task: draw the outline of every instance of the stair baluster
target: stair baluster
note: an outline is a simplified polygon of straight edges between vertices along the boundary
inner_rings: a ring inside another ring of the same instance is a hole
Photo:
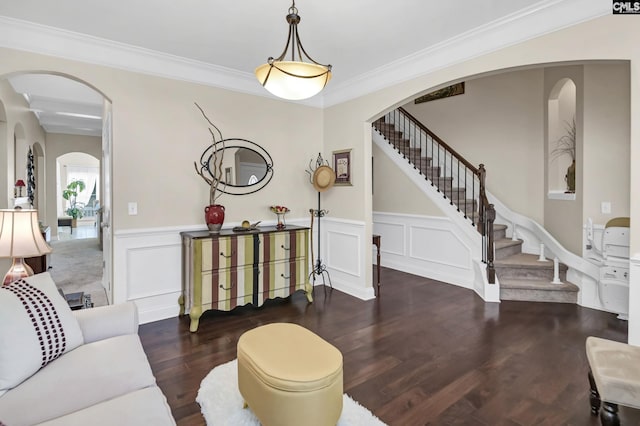
[[[495,283],[493,225],[495,218],[495,209],[488,201],[485,191],[485,181],[486,171],[482,164],[477,168],[470,163],[405,110],[400,108],[388,113],[373,123],[373,127],[411,164],[447,199],[475,226],[482,236],[483,246],[482,260],[487,264],[487,278],[489,283]],[[474,176],[470,183],[466,180],[469,173]],[[469,189],[471,190],[471,198],[466,197]],[[464,172],[464,180],[460,177]]]

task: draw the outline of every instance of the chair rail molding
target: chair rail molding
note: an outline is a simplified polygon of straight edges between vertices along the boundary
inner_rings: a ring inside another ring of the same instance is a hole
[[[181,277],[181,245],[180,232],[206,230],[205,224],[173,227],[128,229],[113,232],[113,259],[114,277],[113,300],[115,304],[134,300],[138,306],[141,324],[178,316],[179,312],[178,299],[182,292]],[[328,217],[322,217],[321,257],[329,270],[334,288],[364,300],[374,299],[375,295],[372,283],[366,284],[366,268],[363,250],[370,246],[365,240],[365,226],[364,222]],[[289,218],[286,223],[309,227],[310,222],[307,218]],[[316,257],[317,239],[317,230],[314,229],[313,244]],[[261,222],[264,226],[277,224],[274,219]],[[240,226],[240,223],[226,223],[229,227]],[[323,283],[321,279],[315,283]]]

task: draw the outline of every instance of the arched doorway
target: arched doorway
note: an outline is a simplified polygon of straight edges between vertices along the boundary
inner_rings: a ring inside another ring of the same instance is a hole
[[[101,192],[100,165],[99,159],[91,155],[81,152],[71,152],[59,156],[56,160],[56,189],[56,209],[58,218],[70,216],[69,209],[73,209],[78,216],[73,226],[61,226],[58,220],[57,233],[58,240],[97,238],[98,234],[97,211],[100,207]],[[64,194],[76,194],[66,198]],[[73,182],[81,182],[80,186]]]
[[[103,158],[110,155],[110,142],[103,142],[103,134],[111,134],[110,129],[106,130],[104,126],[110,126],[110,122],[103,119],[104,112],[110,110],[110,100],[102,93],[90,84],[72,76],[58,73],[36,72],[21,72],[2,76],[9,84],[15,93],[6,96],[11,104],[7,108],[15,106],[28,114],[32,113],[36,117],[40,130],[28,129],[25,140],[27,148],[31,147],[34,154],[35,172],[37,185],[36,198],[41,220],[50,227],[52,236],[56,236],[59,211],[58,207],[57,158],[69,152],[86,152],[83,146],[88,138],[99,141],[88,153],[97,159],[101,165],[99,169],[103,176],[97,180],[96,193],[103,194],[111,194],[104,186],[109,184],[110,167],[106,170],[102,169]],[[0,145],[0,151],[7,152],[6,164],[9,171],[6,184],[8,199],[13,197],[13,175],[21,169],[14,164],[19,157],[14,153],[22,147],[19,135],[13,141],[9,140]],[[100,259],[96,267],[102,277],[99,284],[108,290],[106,299],[111,300],[111,243],[110,234],[105,237],[104,248],[100,253]],[[109,227],[110,198],[102,197],[99,204],[105,213],[102,217],[107,219],[99,222],[96,217],[94,226],[99,230],[101,224]],[[25,116],[9,117],[7,124],[12,127]],[[35,133],[44,133],[44,140],[34,137]]]

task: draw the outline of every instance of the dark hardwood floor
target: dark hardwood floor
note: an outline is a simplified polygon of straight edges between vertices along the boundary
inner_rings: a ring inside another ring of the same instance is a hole
[[[159,385],[165,394],[179,425],[203,425],[204,421],[195,398],[201,381],[213,367],[236,357],[237,340],[243,332],[259,325],[278,321],[298,323],[313,331],[340,349],[344,357],[344,391],[390,425],[599,425],[597,418],[590,416],[585,339],[589,334],[623,342],[627,337],[627,323],[610,314],[574,305],[507,301],[497,304],[486,304],[470,290],[383,268],[381,298],[363,301],[335,290],[315,289],[315,302],[309,305],[301,291],[286,300],[271,301],[261,308],[244,307],[228,313],[209,311],[201,318],[199,332],[190,334],[188,316],[141,325],[140,335]],[[622,425],[640,424],[639,411],[621,407]]]

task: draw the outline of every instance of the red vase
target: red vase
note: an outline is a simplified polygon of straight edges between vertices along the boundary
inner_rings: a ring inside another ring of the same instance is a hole
[[[225,210],[224,206],[216,204],[205,207],[205,220],[207,224],[209,231],[215,233],[219,232],[224,222]]]

